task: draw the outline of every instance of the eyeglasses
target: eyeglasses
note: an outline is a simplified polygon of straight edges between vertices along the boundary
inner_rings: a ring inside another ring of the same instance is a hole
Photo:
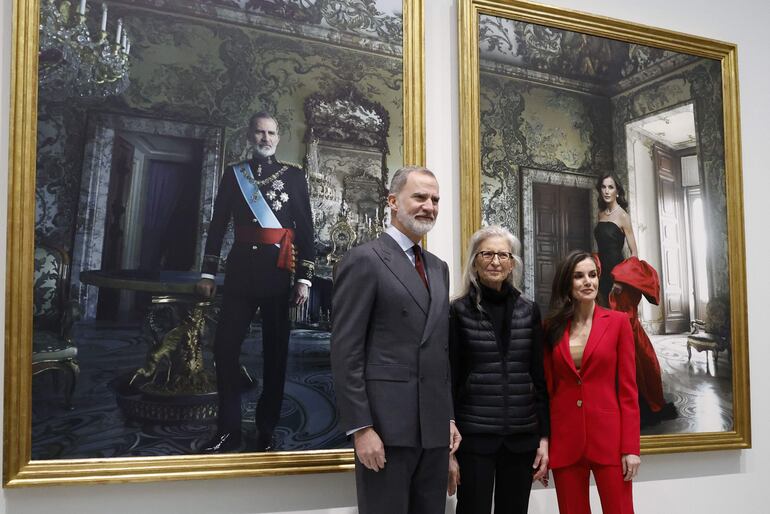
[[[480,251],[475,256],[480,257],[483,262],[488,263],[493,261],[496,256],[500,263],[505,263],[512,259],[513,259],[513,254],[509,252]]]

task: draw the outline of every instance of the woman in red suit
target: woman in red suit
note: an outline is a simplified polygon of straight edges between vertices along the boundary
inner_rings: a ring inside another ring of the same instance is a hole
[[[640,463],[640,431],[634,343],[628,315],[598,307],[596,300],[599,283],[599,270],[591,253],[573,250],[557,268],[552,288],[551,311],[545,323],[546,336],[545,369],[550,398],[551,430],[550,465],[553,470],[560,514],[590,514],[589,491],[589,472],[594,474],[604,514],[633,514],[632,488],[631,481],[637,474]]]

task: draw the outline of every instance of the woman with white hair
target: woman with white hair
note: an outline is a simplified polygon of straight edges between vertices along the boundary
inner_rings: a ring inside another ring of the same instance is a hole
[[[463,437],[462,445],[450,462],[449,493],[458,492],[457,513],[490,513],[494,488],[495,513],[522,514],[527,512],[532,480],[547,481],[548,463],[549,409],[543,365],[543,349],[541,319],[537,304],[523,297],[517,287],[522,275],[519,241],[507,230],[499,226],[481,228],[472,237],[464,270],[461,294],[451,304],[450,333],[450,358],[452,370],[455,422]]]

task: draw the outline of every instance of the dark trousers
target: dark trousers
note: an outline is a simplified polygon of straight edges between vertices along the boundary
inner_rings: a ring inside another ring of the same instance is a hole
[[[257,308],[260,309],[262,325],[263,367],[263,389],[256,408],[256,426],[263,436],[269,437],[278,423],[284,391],[290,329],[289,316],[289,300],[287,291],[278,296],[256,298],[252,296],[225,294],[215,340],[214,348],[219,402],[218,425],[219,432],[238,432],[241,428],[241,396],[240,359],[241,347]]]
[[[590,478],[589,473],[593,473],[599,494],[603,513],[614,514],[634,514],[633,504],[632,481],[624,481],[621,465],[598,465],[584,459],[573,465],[553,470],[559,510],[560,514],[591,514],[589,495]]]
[[[461,482],[458,488],[457,514],[486,514],[492,512],[493,488],[494,496],[495,514],[527,514],[532,483],[533,464],[537,451],[512,452],[502,443],[498,450],[492,453],[477,453],[463,450],[462,445],[457,454]]]
[[[385,446],[386,466],[377,472],[372,471],[364,467],[356,457],[355,465],[357,494],[359,514],[444,514],[445,510],[448,472],[448,447],[429,449]]]

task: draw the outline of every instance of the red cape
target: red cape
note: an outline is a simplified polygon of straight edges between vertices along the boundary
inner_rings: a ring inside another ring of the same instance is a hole
[[[642,294],[654,305],[658,305],[660,298],[660,284],[658,275],[655,269],[646,262],[632,256],[619,264],[612,270],[612,275],[615,282],[621,285],[621,291],[613,289],[609,298],[610,309],[627,313],[631,323],[636,349],[637,383],[640,396],[646,401],[650,409],[654,412],[659,412],[666,403],[663,395],[660,365],[651,342],[638,319],[638,307]]]

